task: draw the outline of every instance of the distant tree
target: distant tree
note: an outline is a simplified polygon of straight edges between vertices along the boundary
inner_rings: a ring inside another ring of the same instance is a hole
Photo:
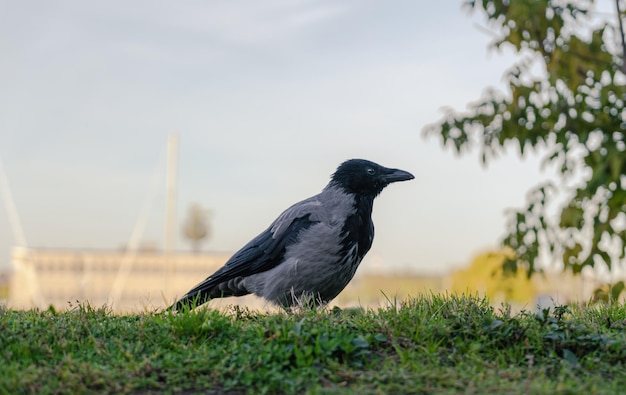
[[[533,282],[528,281],[526,274],[523,270],[513,273],[504,271],[503,264],[506,260],[513,257],[513,252],[507,248],[501,249],[503,250],[484,253],[477,256],[468,268],[458,270],[453,273],[451,278],[450,291],[456,293],[461,294],[469,292],[477,292],[484,295],[493,302],[496,301],[526,303],[532,303],[535,298],[536,290]]]
[[[531,190],[525,207],[512,212],[503,244],[514,250],[514,256],[505,263],[507,270],[525,269],[529,276],[539,269],[536,265],[541,255],[550,261],[561,260],[565,269],[577,274],[585,267],[604,264],[609,268],[624,261],[626,250],[626,111],[626,71],[622,2],[615,0],[615,14],[598,13],[594,9],[594,0],[485,0],[465,2],[470,10],[481,9],[497,38],[493,44],[495,48],[512,48],[521,58],[504,76],[509,91],[503,93],[491,89],[465,113],[449,111],[439,123],[425,127],[424,134],[430,136],[435,135],[458,153],[465,153],[473,146],[478,146],[485,164],[515,144],[522,154],[531,148],[541,153],[545,164],[555,165],[562,177],[560,185],[545,182]],[[557,196],[565,197],[566,203],[561,207],[550,206]]]
[[[210,228],[208,218],[209,212],[201,207],[199,204],[194,203],[189,206],[187,217],[183,226],[183,234],[187,240],[189,240],[191,244],[193,253],[198,253],[201,249],[202,242],[208,239],[210,235]]]

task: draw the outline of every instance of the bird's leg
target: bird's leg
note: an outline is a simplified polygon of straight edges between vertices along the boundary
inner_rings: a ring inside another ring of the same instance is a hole
[[[309,311],[313,310],[315,311],[326,306],[327,302],[322,299],[320,295],[308,292],[303,292],[297,296],[292,287],[290,297],[291,295],[291,301],[290,308],[292,312],[301,311]]]

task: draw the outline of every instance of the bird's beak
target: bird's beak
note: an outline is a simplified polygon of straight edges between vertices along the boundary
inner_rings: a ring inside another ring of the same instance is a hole
[[[405,181],[409,180],[414,179],[414,176],[409,172],[397,169],[388,169],[388,172],[382,176],[383,181],[388,184],[391,183],[401,181]]]

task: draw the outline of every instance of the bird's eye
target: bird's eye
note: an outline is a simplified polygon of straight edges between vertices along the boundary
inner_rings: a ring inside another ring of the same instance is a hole
[[[372,168],[368,168],[367,171],[368,175],[373,175],[377,172]]]

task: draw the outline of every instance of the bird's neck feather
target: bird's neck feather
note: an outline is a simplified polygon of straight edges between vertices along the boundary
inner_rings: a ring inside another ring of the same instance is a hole
[[[354,197],[355,211],[350,215],[347,218],[343,228],[343,233],[345,236],[343,243],[344,249],[348,250],[356,243],[358,246],[357,254],[359,262],[370,249],[373,241],[373,225],[371,217],[374,197],[358,195]]]

